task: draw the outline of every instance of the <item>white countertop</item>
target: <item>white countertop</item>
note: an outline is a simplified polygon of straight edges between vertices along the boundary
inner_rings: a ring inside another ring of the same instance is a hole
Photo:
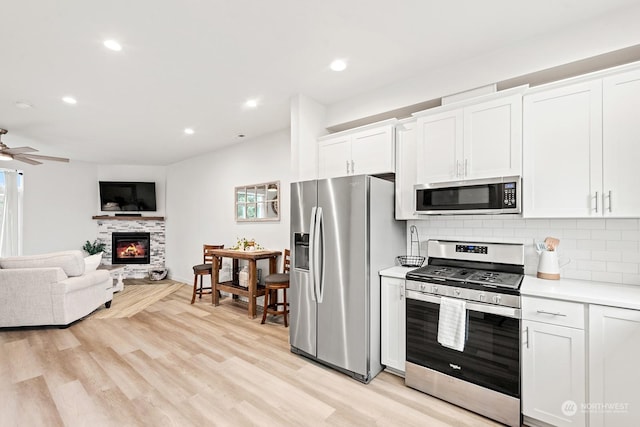
[[[416,267],[409,267],[396,266],[385,269],[379,271],[379,275],[386,277],[405,279],[406,275],[409,271],[416,269]]]
[[[526,275],[523,280],[521,287],[521,295],[555,299],[590,304],[594,304],[640,310],[640,286],[570,279],[550,280],[540,279],[534,276]],[[405,279],[407,273],[416,267],[409,267],[395,266],[379,271],[381,276],[401,279]]]
[[[521,286],[521,295],[547,298],[592,304],[611,306],[631,309],[640,310],[640,286],[600,282],[585,281],[570,279],[550,280],[540,279],[534,276],[525,276]]]

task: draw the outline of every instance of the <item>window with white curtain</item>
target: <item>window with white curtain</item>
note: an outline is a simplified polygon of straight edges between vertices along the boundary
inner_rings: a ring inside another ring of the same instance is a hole
[[[22,227],[23,205],[23,175],[21,171],[0,169],[0,257],[22,255]]]

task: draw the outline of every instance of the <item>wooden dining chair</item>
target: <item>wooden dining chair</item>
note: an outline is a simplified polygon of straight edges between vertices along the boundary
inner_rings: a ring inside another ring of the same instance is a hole
[[[287,298],[287,289],[289,288],[290,260],[290,250],[285,248],[283,256],[283,273],[271,274],[265,277],[265,291],[263,313],[261,324],[264,324],[266,320],[267,314],[284,316],[284,326],[288,328],[288,314],[289,312]],[[283,290],[283,302],[278,302],[278,290]],[[282,306],[281,310],[277,309]]]
[[[194,277],[193,292],[191,302],[192,305],[194,302],[197,294],[201,300],[203,294],[211,294],[213,284],[208,287],[203,287],[203,277],[208,275],[213,283],[213,275],[212,277],[214,254],[213,256],[212,250],[217,249],[223,249],[224,245],[205,245],[203,247],[203,263],[193,266]],[[198,286],[198,278],[200,278],[199,288]],[[221,267],[221,263],[219,263],[219,268]]]

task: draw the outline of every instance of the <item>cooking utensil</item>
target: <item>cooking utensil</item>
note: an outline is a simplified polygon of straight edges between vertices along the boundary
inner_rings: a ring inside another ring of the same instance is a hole
[[[558,239],[551,237],[546,237],[544,243],[546,244],[547,250],[551,251],[555,251],[559,244],[559,239]]]

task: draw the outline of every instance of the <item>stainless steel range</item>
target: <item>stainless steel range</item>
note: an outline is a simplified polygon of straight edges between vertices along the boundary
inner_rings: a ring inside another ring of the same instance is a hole
[[[406,312],[407,341],[406,356],[406,385],[417,389],[506,424],[520,426],[520,287],[524,271],[524,247],[520,244],[429,240],[428,245],[428,265],[407,273]]]

